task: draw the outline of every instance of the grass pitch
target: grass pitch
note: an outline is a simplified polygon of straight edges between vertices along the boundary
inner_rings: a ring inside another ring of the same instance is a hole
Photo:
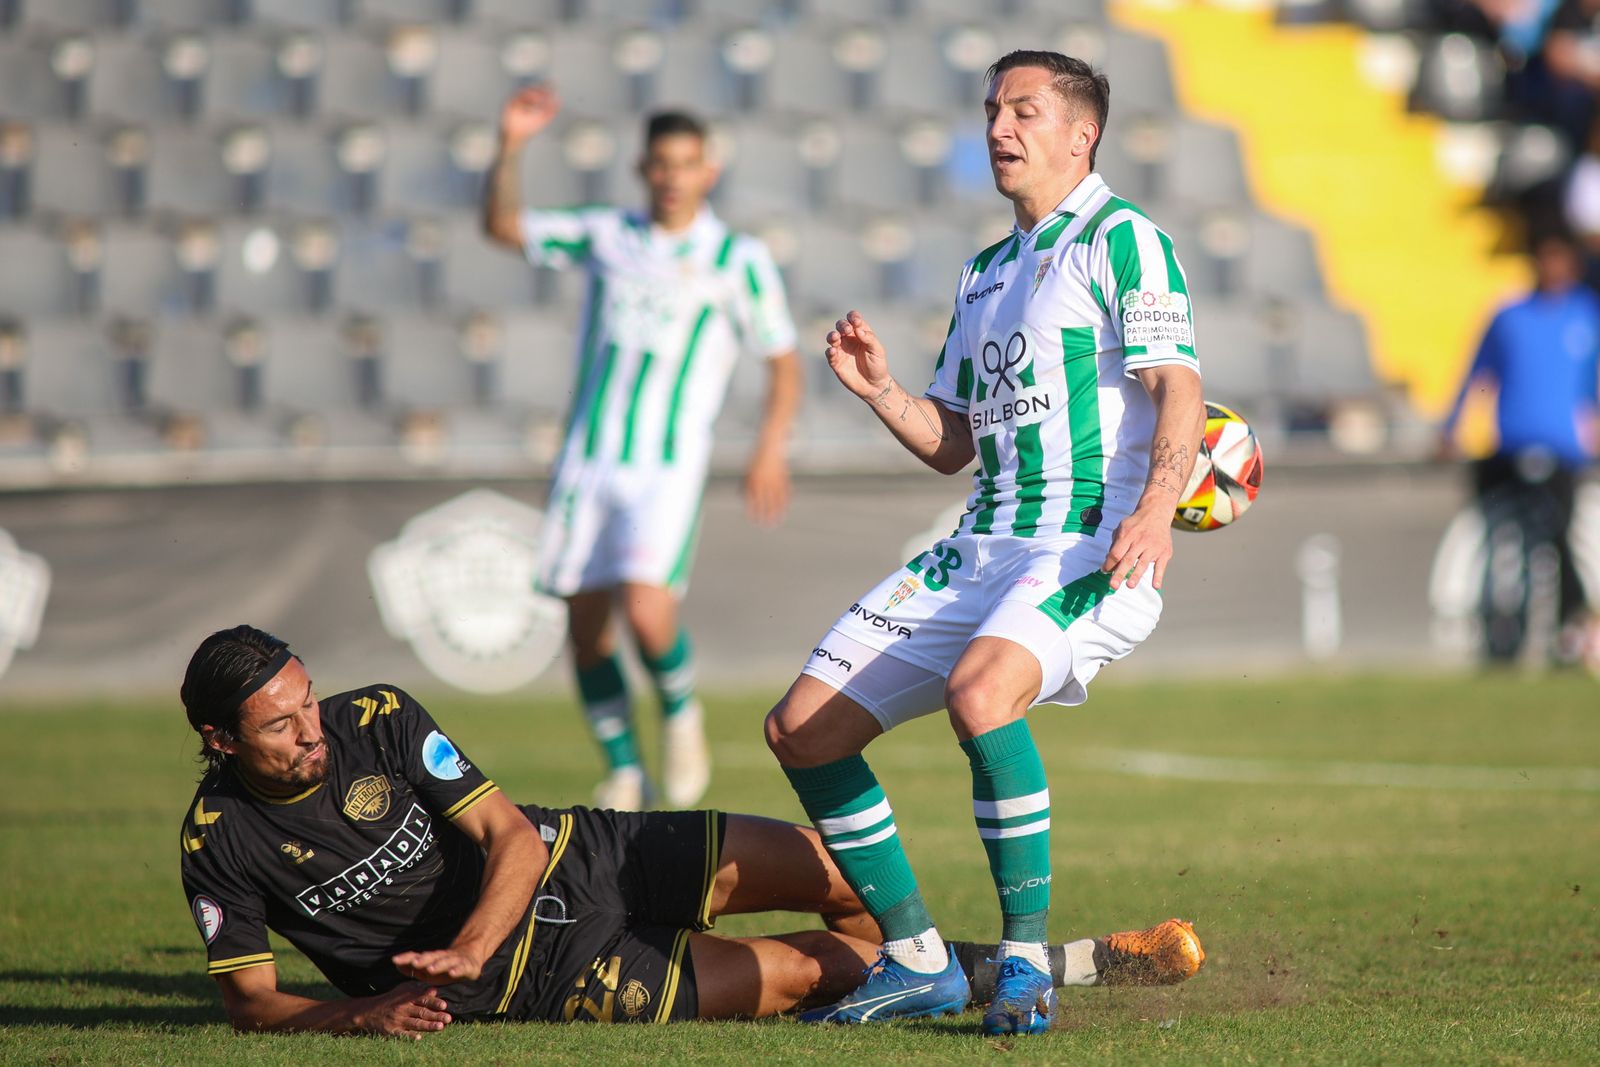
[[[1451,679],[1319,679],[1129,687],[1101,682],[1086,708],[1038,710],[1030,719],[1052,775],[1055,940],[1145,925],[1173,915],[1194,919],[1209,956],[1199,977],[1171,990],[1065,990],[1056,1031],[1043,1037],[998,1042],[978,1034],[976,1018],[827,1031],[782,1021],[645,1028],[514,1024],[453,1027],[420,1043],[301,1036],[236,1036],[228,1029],[178,882],[177,826],[192,792],[194,743],[176,706],[148,703],[6,707],[10,777],[0,803],[0,1061],[24,1063],[765,1063],[970,1061],[974,1057],[1062,1063],[1593,1063],[1600,1036],[1600,687],[1578,676],[1534,680],[1512,675]],[[952,936],[995,937],[997,907],[969,812],[967,767],[940,718],[914,724],[870,749],[939,926]],[[585,799],[597,765],[573,707],[421,694],[438,719],[516,800],[571,804]],[[766,695],[709,701],[719,767],[709,804],[799,819],[798,805],[758,739]],[[280,945],[280,981],[306,995],[333,995],[301,956]],[[804,920],[775,915],[723,922],[732,934],[793,928]]]

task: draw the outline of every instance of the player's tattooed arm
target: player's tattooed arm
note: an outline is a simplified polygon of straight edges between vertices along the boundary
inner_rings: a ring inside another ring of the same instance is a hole
[[[1180,496],[1192,470],[1194,460],[1189,445],[1181,442],[1174,444],[1169,436],[1163,434],[1153,444],[1149,476],[1146,483],[1147,487],[1164,489]]]
[[[496,157],[489,171],[484,195],[483,224],[485,234],[496,243],[521,252],[522,246],[520,219],[522,208],[519,157],[524,144],[548,125],[560,108],[559,98],[551,86],[539,85],[524,88],[513,94],[502,108],[499,124],[499,138]]]

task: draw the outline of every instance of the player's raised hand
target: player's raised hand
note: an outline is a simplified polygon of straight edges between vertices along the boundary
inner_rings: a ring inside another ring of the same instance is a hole
[[[442,1030],[452,1021],[446,1002],[437,995],[437,990],[417,983],[406,983],[386,993],[361,1001],[362,1007],[356,1018],[357,1027],[363,1032],[421,1040],[424,1035]]]
[[[1173,554],[1171,523],[1172,517],[1170,509],[1164,512],[1154,507],[1139,507],[1117,527],[1112,544],[1100,570],[1110,574],[1110,586],[1114,590],[1125,584],[1130,588],[1136,587],[1146,571],[1150,571],[1153,588],[1159,590],[1162,586],[1166,566]]]
[[[401,953],[391,958],[397,970],[420,981],[438,984],[475,980],[480,976],[482,963],[473,956],[455,949],[443,949],[430,951]]]
[[[518,145],[540,132],[553,120],[560,108],[560,100],[554,88],[547,85],[536,85],[521,89],[510,97],[503,107],[499,127],[502,140],[510,145]]]
[[[835,324],[835,328],[827,334],[825,355],[832,370],[846,388],[856,396],[869,400],[890,386],[892,382],[883,345],[859,311],[852,310]]]

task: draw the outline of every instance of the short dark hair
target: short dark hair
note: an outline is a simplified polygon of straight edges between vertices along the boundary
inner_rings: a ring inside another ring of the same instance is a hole
[[[225,735],[237,735],[241,707],[230,700],[277,656],[289,648],[286,642],[269,633],[248,625],[239,625],[232,628],[215,632],[202,641],[189,662],[179,693],[188,721],[197,734],[206,725]],[[200,757],[210,771],[221,765],[228,757],[202,742]]]
[[[653,113],[646,119],[645,134],[645,146],[647,150],[658,139],[668,136],[685,134],[694,136],[704,141],[708,136],[708,130],[704,121],[689,112],[678,110],[667,110]]]
[[[1033,67],[1045,70],[1051,74],[1052,87],[1072,107],[1085,109],[1093,116],[1100,134],[1090,152],[1090,168],[1094,168],[1098,145],[1103,138],[1108,119],[1110,90],[1108,78],[1086,61],[1057,52],[1042,50],[1015,50],[1003,56],[990,66],[986,74],[986,82],[990,84],[1005,71],[1021,67]]]

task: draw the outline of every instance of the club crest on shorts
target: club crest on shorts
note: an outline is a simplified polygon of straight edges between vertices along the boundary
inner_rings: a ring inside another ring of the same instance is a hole
[[[374,775],[361,778],[353,782],[345,797],[342,809],[345,815],[353,821],[376,821],[388,813],[391,805],[392,788],[386,777]]]
[[[883,610],[887,611],[914,596],[921,588],[921,580],[914,576],[908,576],[900,581],[896,588],[890,595]]]
[[[648,1006],[651,1000],[649,990],[637,979],[630,979],[622,989],[618,998],[625,1014],[629,1017],[635,1017],[641,1014]]]
[[[565,603],[536,590],[543,513],[492,490],[475,489],[411,518],[395,540],[376,546],[368,558],[368,572],[384,627],[393,637],[408,642],[423,665],[444,682],[472,692],[506,692],[532,681],[549,665],[561,648],[565,625]]]

